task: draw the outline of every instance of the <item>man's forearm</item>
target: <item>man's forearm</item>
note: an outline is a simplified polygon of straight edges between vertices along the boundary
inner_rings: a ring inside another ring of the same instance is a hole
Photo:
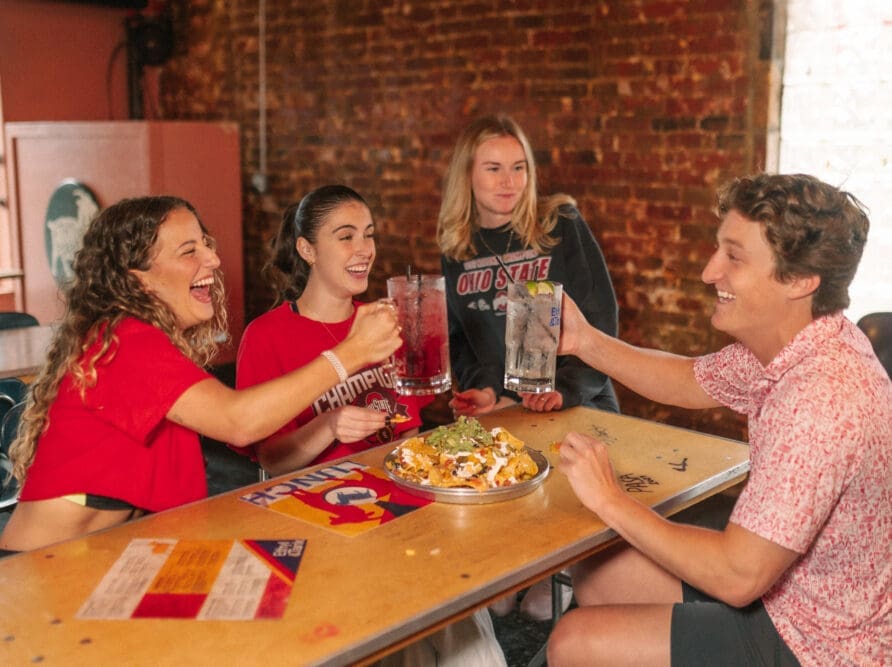
[[[628,388],[653,401],[688,408],[700,408],[715,407],[719,405],[701,389],[695,378],[693,368],[695,362],[692,358],[634,346],[607,335],[593,327],[589,327],[584,334],[584,340],[575,354],[585,363],[605,373]]]
[[[790,566],[798,555],[732,524],[724,531],[720,531],[668,521],[635,500],[626,496],[603,510],[602,520],[613,528],[633,547],[650,558],[675,576],[707,594],[734,606],[743,606],[758,598]]]

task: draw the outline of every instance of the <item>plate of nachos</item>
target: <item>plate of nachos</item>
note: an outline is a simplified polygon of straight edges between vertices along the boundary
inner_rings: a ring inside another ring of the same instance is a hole
[[[538,488],[549,473],[549,462],[539,451],[526,447],[525,443],[500,426],[487,431],[478,420],[462,416],[453,424],[439,427],[424,436],[407,438],[386,456],[384,462],[385,471],[392,480],[410,493],[438,501],[465,504],[482,504],[506,500],[524,495]]]

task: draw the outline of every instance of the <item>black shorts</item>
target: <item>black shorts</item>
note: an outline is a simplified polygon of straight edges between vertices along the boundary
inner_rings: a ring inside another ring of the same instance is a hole
[[[681,667],[722,665],[726,667],[749,667],[753,665],[772,665],[780,667],[799,667],[799,662],[779,635],[761,601],[754,602],[743,608],[736,608],[719,601],[682,582],[684,602],[673,605],[671,625],[671,665]]]
[[[127,516],[126,520],[134,519],[140,511],[140,509],[126,501],[111,497],[93,494],[83,494],[83,499],[76,498],[79,494],[74,494],[71,496],[64,496],[69,500],[78,504],[82,504],[86,507],[103,511],[111,511],[130,510],[130,514]]]
[[[85,506],[93,509],[104,510],[137,510],[135,506],[125,501],[116,498],[93,494],[85,494]]]

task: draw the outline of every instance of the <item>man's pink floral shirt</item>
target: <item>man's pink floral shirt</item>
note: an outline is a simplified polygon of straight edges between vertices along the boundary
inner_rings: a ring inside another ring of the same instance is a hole
[[[892,665],[892,447],[892,383],[862,332],[841,314],[820,317],[804,329],[765,367],[739,342],[695,361],[696,380],[712,398],[749,417],[751,473],[730,519],[734,523],[803,556],[761,598],[781,636],[803,665]]]

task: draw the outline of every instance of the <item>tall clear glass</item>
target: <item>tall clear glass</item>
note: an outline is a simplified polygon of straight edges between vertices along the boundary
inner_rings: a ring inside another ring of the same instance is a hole
[[[555,390],[556,359],[560,332],[562,284],[550,281],[530,281],[509,284],[505,341],[506,351],[504,388],[517,392],[542,393]]]
[[[448,338],[447,312],[445,294],[445,278],[441,275],[418,275],[392,277],[387,280],[388,297],[396,307],[403,343],[390,360],[395,390],[404,395],[429,395],[443,392],[451,388],[451,377]]]

